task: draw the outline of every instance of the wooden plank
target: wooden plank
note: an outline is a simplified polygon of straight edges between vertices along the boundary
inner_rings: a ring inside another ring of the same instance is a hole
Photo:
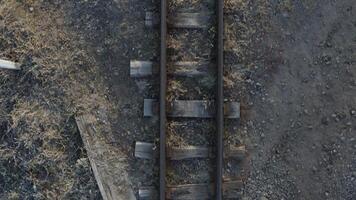
[[[159,15],[158,14],[151,11],[147,11],[145,15],[145,26],[148,27],[157,27],[160,23]]]
[[[177,28],[190,28],[194,29],[199,28],[208,28],[210,19],[210,17],[208,13],[176,13],[168,18],[168,24],[170,27]]]
[[[199,199],[211,199],[214,197],[215,193],[214,184],[204,183],[206,184],[189,184],[172,186],[168,186],[166,196],[167,199],[182,200]],[[243,185],[242,181],[238,180],[236,181],[224,181],[222,184],[223,195],[224,199],[238,199],[242,197],[242,194],[241,189]]]
[[[97,117],[93,115],[88,114],[86,115],[82,115],[75,118],[81,136],[96,180],[100,191],[102,196],[104,200],[119,200],[123,199],[134,200],[136,199],[130,185],[131,185],[130,181],[128,180],[128,176],[125,170],[125,163],[123,163],[124,157],[122,153],[105,141],[106,140],[102,137],[103,133],[99,132],[95,125],[98,124]]]
[[[246,146],[244,145],[240,145],[236,146],[234,145],[230,145],[229,148],[224,148],[226,149],[224,157],[227,158],[237,159],[241,160],[245,158],[247,154]]]
[[[211,154],[211,149],[207,147],[191,146],[184,148],[168,148],[167,157],[173,160],[180,160],[194,158],[205,158],[210,156]],[[136,141],[135,148],[135,157],[145,159],[154,159],[157,155],[157,153],[153,143],[137,142]]]
[[[188,100],[190,101],[182,100],[176,100],[172,102],[168,108],[169,117],[176,117],[197,118],[210,118],[214,116],[215,111],[214,106],[215,106],[212,101],[202,100]]]
[[[11,61],[0,59],[0,68],[5,69],[18,70],[22,69],[20,67],[21,65],[17,63]]]
[[[186,147],[167,147],[167,157],[172,160],[182,160],[196,158],[213,158],[216,156],[213,152],[214,147],[194,146],[188,146]],[[157,152],[155,148],[153,143],[136,142],[135,147],[135,157],[143,159],[153,159],[157,156]],[[246,149],[244,145],[236,146],[230,145],[226,150],[224,156],[227,160],[228,158],[232,159],[243,159],[247,153]]]
[[[167,72],[167,74],[175,76],[181,76],[192,77],[208,75],[209,72],[210,74],[213,70],[214,65],[213,64],[206,61],[184,61],[180,62],[168,63]],[[159,70],[159,66],[157,62],[148,61],[130,60],[130,76],[134,78],[143,78],[158,74]]]
[[[212,14],[206,13],[186,13],[180,12],[182,13],[177,13],[168,17],[168,24],[170,27],[177,28],[206,28],[209,26],[210,16]],[[145,13],[145,26],[150,27],[157,27],[160,23],[160,21],[159,14],[149,11]]]
[[[150,117],[157,116],[159,108],[159,104],[157,100],[155,99],[144,99],[144,117]]]
[[[157,190],[153,187],[141,187],[143,188],[139,188],[139,199],[142,200],[153,200],[157,199]]]
[[[233,119],[239,119],[240,117],[240,103],[236,102],[225,102],[224,107],[224,115],[226,118]]]
[[[199,200],[209,199],[212,197],[212,193],[211,184],[185,184],[187,185],[168,186],[167,188],[166,197],[167,199],[182,200],[194,199]]]
[[[154,145],[153,143],[137,142],[136,141],[135,148],[135,157],[145,159],[153,159],[154,157],[155,152],[154,151]]]
[[[200,100],[176,100],[171,103],[171,104],[170,108],[168,112],[170,117],[180,117],[201,118],[211,118],[215,116],[215,105],[214,101]],[[226,102],[225,105],[225,117],[230,118],[239,118],[240,116],[239,103],[235,102]]]
[[[237,181],[229,181],[223,182],[222,189],[223,191],[223,195],[224,199],[241,199],[242,197],[242,193],[241,189],[243,185],[243,182],[239,180]]]
[[[215,111],[214,106],[214,101],[202,100],[176,100],[168,105],[168,113],[167,113],[169,117],[177,117],[198,118],[213,118]],[[144,117],[150,117],[157,116],[158,112],[158,101],[155,99],[144,99]],[[240,117],[239,111],[240,111],[238,102],[225,102],[225,117],[233,119]],[[234,108],[231,110],[229,109]]]
[[[213,69],[214,65],[211,63],[207,61],[180,61],[182,62],[169,63],[168,66],[168,74],[178,76],[183,76],[192,77],[208,75],[208,73],[211,73]]]
[[[187,146],[189,147],[179,148],[168,148],[167,157],[171,159],[172,160],[179,160],[195,158],[206,158],[212,155],[211,150],[211,149],[207,147],[195,146]]]
[[[142,61],[134,60],[130,60],[130,76],[134,78],[145,77],[153,75],[153,62],[149,61]]]
[[[180,147],[168,148],[168,155],[166,156],[172,160],[179,160],[195,158],[215,158],[214,149],[213,147],[195,146],[190,146],[186,147]],[[246,157],[247,153],[247,151],[244,145],[236,146],[230,145],[228,149],[227,147],[224,156],[225,159],[236,159],[241,160]]]
[[[174,185],[170,185],[167,187],[166,196],[167,199],[177,200],[206,199],[213,199],[215,191],[214,188],[214,184],[204,183],[202,184],[194,184]],[[239,199],[242,197],[242,193],[241,189],[244,183],[240,180],[232,180],[234,181],[228,180],[230,181],[224,181],[222,187],[224,199]],[[139,189],[139,198],[145,200],[155,200],[157,196],[157,190],[153,187],[145,187]]]

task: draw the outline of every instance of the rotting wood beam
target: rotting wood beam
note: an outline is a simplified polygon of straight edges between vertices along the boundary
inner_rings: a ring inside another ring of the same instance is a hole
[[[91,167],[96,181],[103,199],[106,200],[134,200],[136,199],[133,191],[130,187],[131,184],[125,171],[124,166],[120,157],[120,152],[113,148],[99,136],[100,134],[95,126],[98,122],[96,116],[89,114],[83,114],[85,115],[76,116],[75,120],[88,155]],[[120,181],[121,185],[117,185],[118,181]],[[118,168],[118,166],[123,166],[122,168]]]

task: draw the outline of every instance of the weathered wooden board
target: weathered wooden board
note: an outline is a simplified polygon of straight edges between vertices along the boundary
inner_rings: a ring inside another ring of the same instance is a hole
[[[20,70],[20,64],[16,63],[11,61],[5,60],[0,59],[0,68],[4,69],[19,70]]]
[[[209,27],[210,15],[207,13],[177,13],[168,17],[168,26],[176,28],[194,28],[192,29],[201,28],[207,28]]]
[[[216,113],[215,112],[215,102],[213,101],[201,100],[176,100],[169,104],[168,105],[168,109],[167,113],[169,117],[177,117],[198,118],[214,118]],[[225,106],[225,117],[230,118],[239,118],[240,114],[239,113],[239,109],[235,109],[239,107],[239,103],[235,102],[226,102],[224,108]],[[228,109],[232,108],[235,110],[230,110]]]
[[[224,154],[225,158],[229,158],[241,160],[245,158],[247,155],[247,150],[245,145],[237,145],[239,146],[233,145],[228,146],[230,147],[223,149],[225,150]]]
[[[134,200],[136,199],[130,185],[132,185],[128,179],[125,167],[124,159],[124,155],[114,147],[113,147],[102,137],[102,133],[98,131],[97,127],[94,125],[98,124],[97,119],[94,115],[87,114],[87,115],[76,116],[76,122],[90,161],[94,175],[96,180],[102,196],[104,200]]]
[[[130,60],[130,76],[134,78],[145,77],[153,75],[153,62],[149,61],[142,61],[134,60]]]
[[[148,27],[155,27],[159,25],[160,23],[160,19],[158,14],[151,11],[147,11],[145,15],[145,26]]]
[[[210,199],[212,196],[212,191],[211,184],[187,184],[187,185],[167,186],[166,194],[166,198],[168,199],[181,200],[186,200],[190,199],[201,200]]]
[[[239,119],[240,117],[240,103],[234,102],[225,102],[224,107],[224,115],[226,118],[233,119]]]
[[[195,146],[188,146],[186,147],[167,147],[167,157],[172,160],[180,160],[196,158],[212,158],[216,156],[213,152],[213,147]],[[145,159],[153,159],[158,156],[158,152],[153,143],[149,143],[137,141],[135,145],[135,157]],[[246,155],[247,152],[245,146],[241,145],[242,146],[234,146],[230,145],[225,151],[224,157],[231,159],[243,159]]]
[[[153,143],[140,142],[136,142],[135,147],[135,157],[145,159],[153,159],[155,154],[154,145]]]
[[[196,184],[174,185],[168,185],[166,191],[166,199],[175,200],[198,200],[213,199],[215,191],[214,184],[204,183],[202,184]],[[241,189],[243,184],[242,181],[227,181],[223,182],[223,195],[224,199],[238,199],[242,197]],[[142,198],[140,194],[140,199],[149,200],[157,199],[155,195],[157,194],[156,188],[152,187],[147,187],[139,190],[139,194],[143,193],[142,194]]]
[[[173,28],[207,28],[209,25],[210,18],[211,14],[207,13],[186,13],[180,12],[182,13],[177,13],[168,16],[168,26],[169,26]],[[148,11],[145,16],[145,25],[148,27],[156,27],[159,25],[160,21],[159,14],[154,12]]]
[[[179,148],[174,147],[172,148],[167,148],[167,157],[171,159],[172,160],[179,160],[195,158],[206,158],[212,156],[211,149],[207,147],[195,146],[187,146],[189,147]]]
[[[224,199],[241,199],[242,197],[242,193],[241,189],[243,185],[243,182],[240,180],[236,181],[227,181],[223,183],[223,188],[222,186],[223,191]]]
[[[169,62],[167,67],[168,71],[167,73],[170,75],[181,76],[194,77],[207,75],[212,72],[214,68],[214,64],[211,63],[207,61],[182,61],[180,62],[170,63]]]
[[[172,117],[176,117],[197,118],[209,118],[214,117],[215,113],[215,107],[214,102],[210,101],[200,100],[188,100],[190,101],[182,100],[176,100],[172,102],[171,102],[169,107],[168,108],[167,113],[168,111],[168,116]]]
[[[152,117],[157,115],[159,110],[159,102],[155,99],[144,99],[144,111],[143,113],[144,117]]]
[[[139,199],[142,200],[156,200],[157,198],[157,192],[155,188],[153,187],[141,187],[143,188],[139,188]]]
[[[199,76],[208,75],[208,73],[212,72],[214,68],[214,64],[204,61],[181,61],[183,62],[179,62],[169,63],[167,65],[167,72],[169,75],[178,76],[195,77]],[[149,61],[130,60],[130,76],[134,78],[143,78],[151,76],[159,73],[159,64],[155,62]]]

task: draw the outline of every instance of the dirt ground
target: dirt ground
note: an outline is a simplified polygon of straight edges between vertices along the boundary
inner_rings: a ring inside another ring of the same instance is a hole
[[[113,135],[103,135],[114,147],[127,155],[127,170],[134,192],[142,185],[158,185],[158,171],[155,162],[134,159],[134,141],[157,142],[157,118],[142,118],[143,98],[157,98],[157,77],[138,81],[129,77],[129,59],[148,60],[159,60],[159,39],[158,30],[145,28],[144,23],[145,11],[158,11],[159,1],[146,0],[80,0],[76,1],[62,0],[45,1],[23,0],[0,0],[0,58],[16,61],[22,64],[22,70],[18,72],[0,70],[0,199],[101,199],[74,117],[84,111],[96,112],[98,107],[106,107]],[[241,122],[227,121],[225,143],[245,143],[250,153],[243,166],[227,163],[226,171],[244,171],[243,200],[288,199],[356,199],[356,2],[352,0],[304,0],[300,1],[284,0],[225,0],[225,31],[225,95],[227,99],[241,101]],[[196,136],[191,140],[194,144],[205,144],[208,139]],[[177,0],[169,6],[186,9],[185,2]],[[190,1],[197,10],[201,1]],[[212,6],[210,0],[207,5]]]
[[[275,11],[272,21],[273,30],[279,40],[266,40],[268,46],[278,46],[280,64],[273,65],[271,69],[266,69],[267,65],[261,67],[251,79],[250,86],[259,90],[250,90],[248,116],[245,126],[253,149],[251,164],[251,173],[245,186],[248,199],[356,199],[356,145],[355,138],[356,134],[355,115],[356,98],[355,77],[356,73],[355,60],[356,40],[355,1],[307,1],[296,3],[292,3],[279,11]]]

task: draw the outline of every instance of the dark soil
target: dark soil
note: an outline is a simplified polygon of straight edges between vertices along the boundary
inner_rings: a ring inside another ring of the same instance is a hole
[[[356,160],[355,136],[356,131],[354,111],[356,102],[355,73],[355,35],[356,31],[355,16],[355,1],[304,1],[300,2],[286,1],[282,3],[272,2],[270,13],[271,27],[261,39],[256,48],[265,46],[271,48],[272,57],[262,57],[263,64],[243,63],[250,65],[255,65],[247,81],[248,95],[245,121],[242,125],[242,131],[246,131],[246,138],[251,149],[251,157],[250,174],[245,185],[245,191],[246,199],[356,199],[356,182],[355,178]]]

